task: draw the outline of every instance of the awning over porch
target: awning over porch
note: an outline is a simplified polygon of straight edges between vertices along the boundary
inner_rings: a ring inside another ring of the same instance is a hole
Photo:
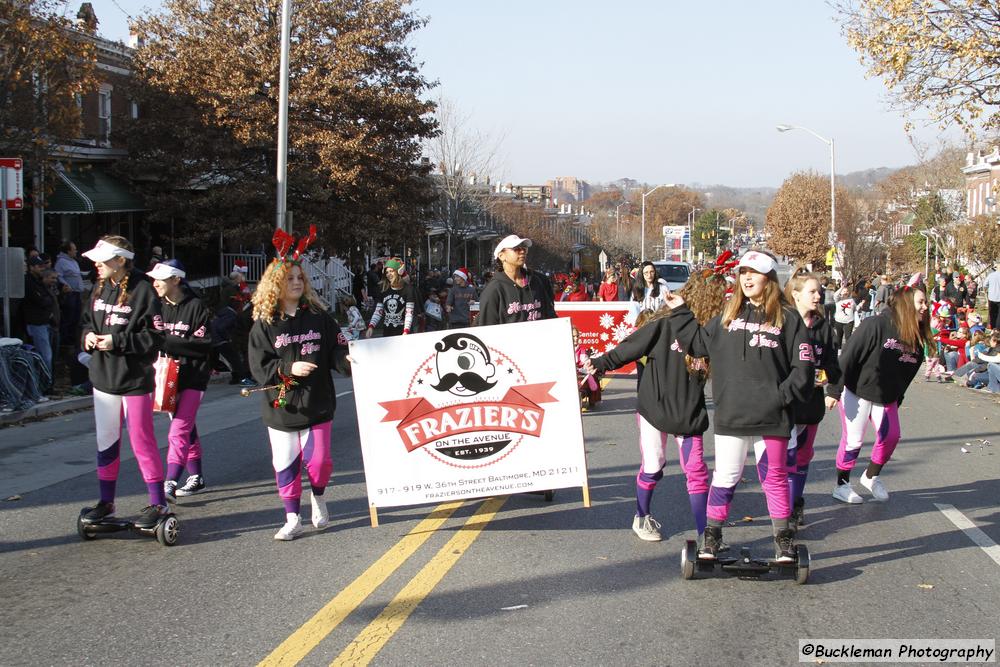
[[[53,193],[47,198],[45,214],[81,214],[134,212],[146,210],[141,198],[129,190],[127,186],[98,168],[91,168],[84,170],[60,170],[56,172],[59,180]]]

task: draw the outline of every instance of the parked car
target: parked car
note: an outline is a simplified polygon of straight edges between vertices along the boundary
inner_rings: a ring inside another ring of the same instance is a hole
[[[686,262],[668,261],[654,261],[653,263],[659,275],[667,284],[671,291],[678,290],[686,283],[692,273],[692,269],[690,264]]]

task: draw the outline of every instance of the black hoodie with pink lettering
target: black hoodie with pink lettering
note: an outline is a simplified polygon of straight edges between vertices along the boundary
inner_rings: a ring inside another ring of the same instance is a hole
[[[117,395],[141,395],[153,392],[154,386],[153,364],[163,343],[163,329],[160,301],[151,285],[140,271],[132,271],[128,277],[125,302],[119,305],[121,285],[106,279],[99,293],[95,293],[84,311],[82,319],[81,346],[89,333],[112,336],[113,348],[108,351],[90,350],[89,377],[95,388],[102,392]]]
[[[178,391],[190,389],[205,392],[211,373],[211,355],[213,343],[208,327],[211,315],[200,299],[186,288],[181,299],[176,305],[164,298],[161,302],[161,307],[165,333],[163,345],[164,354],[179,360]]]
[[[497,270],[492,279],[482,291],[479,304],[479,314],[475,323],[481,326],[521,322],[555,318],[554,298],[550,283],[545,276],[530,270],[526,270],[527,283],[523,287],[515,283],[501,270]]]
[[[290,377],[292,364],[297,361],[311,362],[318,366],[306,377],[294,378],[298,384],[287,390],[285,407],[274,407],[273,403],[279,396],[278,388],[262,391],[262,419],[268,427],[287,432],[298,431],[332,420],[335,412],[336,400],[331,369],[350,376],[350,368],[346,358],[348,350],[346,340],[333,316],[325,311],[315,311],[303,306],[292,317],[276,315],[271,325],[260,319],[254,322],[249,336],[249,363],[252,376],[263,385],[276,385],[282,381],[279,372]]]
[[[924,359],[923,348],[913,350],[899,341],[899,334],[893,322],[890,309],[865,319],[852,335],[842,351],[839,361],[843,374],[842,381],[831,387],[828,393],[839,399],[845,386],[861,398],[880,405],[902,402],[906,390],[916,375]]]
[[[763,309],[754,307],[747,299],[736,317],[727,327],[722,327],[721,316],[714,317],[704,327],[700,327],[686,304],[674,309],[669,318],[677,338],[693,357],[710,357],[712,372],[712,393],[715,406],[714,431],[720,435],[789,437],[793,423],[792,403],[807,400],[811,396],[815,380],[812,358],[812,350],[804,323],[798,313],[790,308],[785,307],[782,327],[778,328],[767,323]]]

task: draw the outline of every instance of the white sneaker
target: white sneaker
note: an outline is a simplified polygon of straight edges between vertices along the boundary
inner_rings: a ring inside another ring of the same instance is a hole
[[[164,491],[165,499],[172,504],[176,502],[177,495],[176,490],[177,492],[178,483],[173,480],[164,480]]]
[[[852,486],[849,483],[836,486],[832,494],[833,498],[841,502],[849,504],[859,504],[864,502],[863,498],[855,492]]]
[[[329,524],[329,514],[326,502],[322,497],[318,497],[312,493],[311,498],[312,513],[311,518],[312,524],[317,528],[322,528]]]
[[[878,475],[874,477],[869,478],[866,471],[859,480],[859,483],[871,493],[875,501],[882,502],[888,501],[889,497],[889,493],[880,479]]]
[[[632,529],[639,538],[645,541],[661,541],[662,537],[659,531],[661,524],[654,519],[650,514],[644,517],[635,516],[633,522]]]
[[[274,536],[274,540],[290,541],[303,532],[303,528],[300,515],[293,513],[286,513],[286,522],[283,526]]]

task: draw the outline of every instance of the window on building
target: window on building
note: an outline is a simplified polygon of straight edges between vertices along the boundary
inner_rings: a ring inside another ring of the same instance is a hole
[[[130,116],[133,121],[139,118],[139,103],[134,100],[130,102]]]
[[[98,94],[98,141],[103,144],[110,143],[111,121],[111,100],[112,90],[110,86],[102,86]]]

